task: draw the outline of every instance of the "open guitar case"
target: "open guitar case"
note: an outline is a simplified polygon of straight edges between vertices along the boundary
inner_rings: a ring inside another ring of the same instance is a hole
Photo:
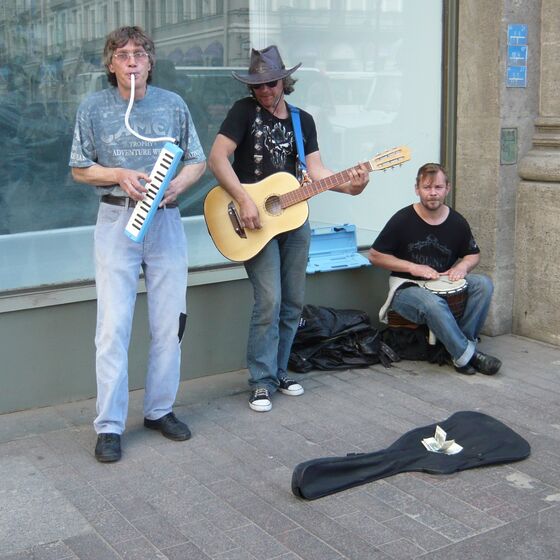
[[[444,421],[415,429],[406,433],[388,448],[371,453],[351,454],[341,457],[329,457],[310,460],[297,465],[292,474],[292,492],[299,497],[311,500],[400,473],[418,471],[433,474],[448,474],[458,471],[489,465],[519,461],[528,457],[530,453],[530,444],[506,425],[492,417],[482,413],[470,411],[462,411],[454,414]],[[438,424],[447,434],[448,439],[452,439],[463,448],[459,453],[452,455],[429,451],[423,446],[422,439],[432,437]]]

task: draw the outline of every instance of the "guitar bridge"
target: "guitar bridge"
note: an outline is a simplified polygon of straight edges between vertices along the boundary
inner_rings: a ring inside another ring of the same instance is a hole
[[[233,226],[234,230],[239,237],[246,239],[247,237],[244,229],[241,225],[240,217],[236,208],[233,202],[228,203],[228,215]]]

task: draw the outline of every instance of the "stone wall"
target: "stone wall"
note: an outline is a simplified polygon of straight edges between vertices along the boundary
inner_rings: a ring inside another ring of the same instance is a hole
[[[542,0],[541,55],[540,65],[541,69],[539,104],[539,115],[535,122],[535,130],[531,149],[523,159],[518,170],[521,177],[517,197],[517,215],[515,237],[516,265],[513,332],[525,336],[560,346],[560,91],[557,83],[560,72],[560,38],[557,25],[560,20],[560,3],[556,0]]]
[[[496,335],[512,332],[514,323],[515,279],[517,253],[514,240],[516,217],[516,202],[519,179],[517,163],[502,165],[500,137],[502,128],[516,128],[518,140],[518,162],[530,148],[538,108],[541,1],[523,2],[512,0],[461,0],[459,7],[457,126],[455,196],[455,206],[469,221],[482,252],[482,258],[478,270],[492,277],[495,287],[494,299],[485,328],[484,334]],[[526,23],[529,27],[528,83],[526,88],[506,88],[507,26],[511,23]]]

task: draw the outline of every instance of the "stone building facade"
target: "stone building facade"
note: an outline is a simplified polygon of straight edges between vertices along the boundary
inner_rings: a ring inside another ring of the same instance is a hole
[[[556,25],[560,20],[560,3],[554,0],[523,2],[515,0],[460,0],[458,19],[456,177],[456,208],[468,218],[483,249],[482,269],[493,277],[495,285],[495,296],[486,330],[489,335],[512,333],[557,345],[560,341],[560,241],[560,94],[557,83],[560,72],[560,41]],[[507,87],[507,27],[511,24],[527,24],[528,38],[527,87]],[[503,163],[504,131],[517,130],[517,155],[515,163]]]

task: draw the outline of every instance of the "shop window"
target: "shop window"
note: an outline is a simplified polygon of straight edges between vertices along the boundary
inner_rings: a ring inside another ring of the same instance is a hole
[[[328,192],[310,200],[312,224],[325,225],[349,222],[357,225],[359,244],[369,245],[390,214],[413,198],[414,175],[421,162],[439,159],[440,141],[442,1],[404,2],[400,0],[332,2],[325,0],[294,2],[290,0],[172,0],[142,3],[145,8],[134,12],[134,23],[143,26],[155,39],[158,57],[153,83],[177,91],[188,102],[206,154],[230,105],[248,90],[230,76],[233,69],[246,69],[250,47],[261,48],[273,42],[278,45],[286,64],[304,63],[289,101],[314,114],[323,161],[334,171],[345,169],[387,148],[402,144],[410,146],[414,160],[395,172],[374,173],[364,194],[355,198]],[[3,56],[0,62],[0,152],[3,158],[3,187],[0,191],[0,293],[93,279],[92,234],[98,203],[93,188],[73,182],[68,164],[75,115],[79,102],[89,93],[107,87],[101,52],[107,30],[131,22],[127,16],[140,3],[116,1],[100,4],[98,11],[88,0],[60,3],[45,0],[40,11],[35,2],[10,4],[0,13],[0,26],[4,29]],[[217,183],[208,171],[180,202],[181,210],[190,240],[191,268],[221,266],[226,262],[213,247],[201,215],[204,195]]]

